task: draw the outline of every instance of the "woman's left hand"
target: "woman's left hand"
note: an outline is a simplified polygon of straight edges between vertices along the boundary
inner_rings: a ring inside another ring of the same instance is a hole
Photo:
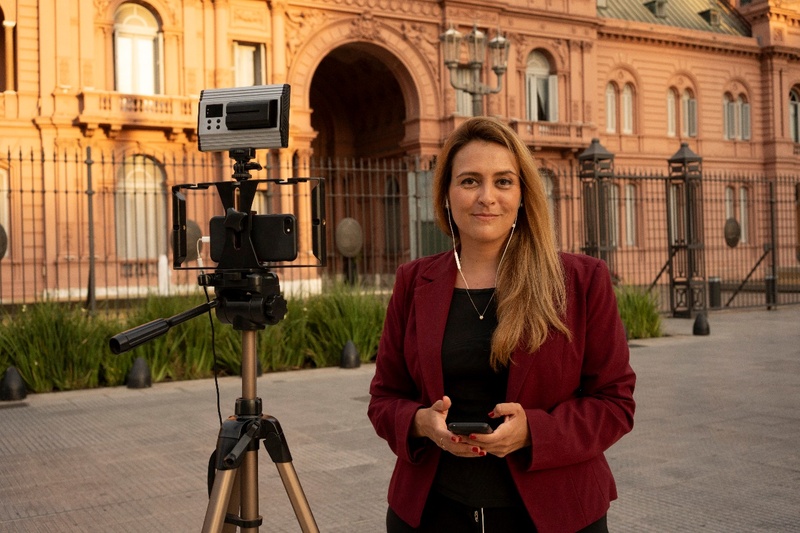
[[[517,450],[531,445],[531,437],[525,411],[520,403],[502,403],[496,405],[493,411],[488,415],[492,418],[504,418],[503,422],[490,434],[472,435],[468,437],[460,437],[460,442],[474,446],[473,452],[479,455],[489,453],[499,457],[503,457]]]

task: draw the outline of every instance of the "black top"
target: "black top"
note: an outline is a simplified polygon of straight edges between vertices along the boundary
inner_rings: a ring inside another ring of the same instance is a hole
[[[496,304],[493,298],[482,321],[479,316],[491,299],[495,289],[466,290],[457,288],[454,293],[447,321],[442,348],[442,361],[445,394],[453,401],[446,422],[488,422],[494,429],[503,419],[489,419],[488,414],[496,404],[504,402],[508,377],[507,368],[496,372],[490,366],[490,347],[492,334],[497,325]],[[500,507],[516,505],[519,501],[519,497],[508,468],[505,459],[489,454],[483,457],[462,458],[443,451],[434,484],[434,490],[447,497],[473,507]],[[475,310],[470,300],[470,295],[479,311]]]

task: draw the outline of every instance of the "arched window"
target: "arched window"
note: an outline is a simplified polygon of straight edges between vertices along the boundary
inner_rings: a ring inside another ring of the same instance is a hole
[[[667,106],[667,136],[673,137],[677,135],[677,126],[678,122],[677,117],[677,113],[678,105],[677,107],[678,95],[677,90],[673,88],[669,88],[667,91],[666,108]]]
[[[166,206],[165,175],[163,169],[152,159],[143,155],[135,155],[124,160],[117,172],[117,181],[115,199],[115,218],[117,242],[117,257],[122,260],[131,261],[153,260],[166,253]]]
[[[617,92],[616,86],[612,83],[608,83],[606,87],[605,99],[606,101],[606,131],[609,133],[616,133],[617,127],[616,116],[617,112],[616,108]]]
[[[534,50],[528,57],[526,71],[526,86],[527,120],[532,121],[558,122],[558,82],[556,74],[551,74],[552,70],[549,60],[541,53]]]
[[[790,91],[789,104],[789,120],[790,136],[793,142],[800,143],[800,93],[797,89],[793,89]]]
[[[744,95],[740,94],[735,98],[729,93],[725,93],[723,97],[723,112],[724,138],[727,140],[739,139],[744,140],[749,140],[751,136],[750,125],[750,105],[747,101]]]
[[[633,86],[629,83],[624,86],[622,93],[621,108],[621,118],[622,134],[632,134],[634,131],[634,93]]]
[[[751,137],[751,122],[750,105],[747,101],[744,95],[738,95],[736,103],[739,119],[738,123],[740,126],[740,138],[743,140],[749,140]]]
[[[634,129],[633,124],[634,120],[633,116],[634,112],[634,92],[632,84],[626,83],[622,90],[621,94],[618,92],[617,87],[612,81],[606,87],[606,131],[610,133],[616,133],[619,122],[619,126],[622,134],[632,134]]]
[[[163,53],[163,40],[158,21],[150,11],[141,5],[132,3],[126,3],[119,6],[115,14],[114,36],[115,58],[115,90],[121,93],[143,95],[162,94],[161,60]]]
[[[734,106],[732,97],[729,93],[725,93],[723,97],[723,121],[724,137],[726,140],[735,139],[735,127]]]
[[[681,96],[681,134],[685,137],[697,137],[697,102],[692,92],[688,89],[684,89]]]

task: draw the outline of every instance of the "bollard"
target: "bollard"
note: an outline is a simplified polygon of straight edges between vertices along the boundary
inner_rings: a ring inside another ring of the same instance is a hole
[[[128,374],[126,381],[128,388],[147,388],[152,386],[152,379],[149,367],[146,361],[143,357],[137,357],[134,362],[132,367]]]
[[[709,307],[716,309],[721,307],[721,279],[718,277],[709,277],[708,281],[709,297]]]
[[[360,366],[360,360],[358,351],[352,340],[348,340],[342,351],[340,366],[342,368],[356,368]]]
[[[18,371],[15,367],[8,367],[2,380],[0,380],[0,400],[5,401],[18,401],[26,398],[27,392],[25,384]]]
[[[701,313],[696,316],[693,328],[693,335],[710,335],[710,330],[709,325],[705,314]]]
[[[769,275],[765,277],[765,281],[766,303],[768,309],[772,309],[776,307],[777,301],[777,284],[775,276]]]

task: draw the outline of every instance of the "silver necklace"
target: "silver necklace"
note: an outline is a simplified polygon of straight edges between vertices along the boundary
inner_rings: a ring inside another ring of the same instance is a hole
[[[481,312],[480,312],[470,294],[470,289],[466,279],[462,272],[459,264],[458,270],[466,287],[466,293],[473,307],[478,315],[480,320],[484,320],[485,315],[489,308],[496,292],[496,287],[492,292],[491,296],[482,314]]]
[[[462,270],[460,258],[456,247],[455,236],[452,224],[452,218],[449,212],[449,202],[444,205],[448,211],[448,223],[450,227],[451,235],[453,242],[453,252],[458,271],[465,285],[467,291],[467,295],[480,320],[484,320],[485,315],[489,308],[492,302],[496,292],[497,278],[498,273],[514,233],[517,221],[516,216],[511,228],[510,234],[503,251],[495,275],[495,286],[493,289],[492,294],[483,312],[480,312],[470,294],[470,289]]]

